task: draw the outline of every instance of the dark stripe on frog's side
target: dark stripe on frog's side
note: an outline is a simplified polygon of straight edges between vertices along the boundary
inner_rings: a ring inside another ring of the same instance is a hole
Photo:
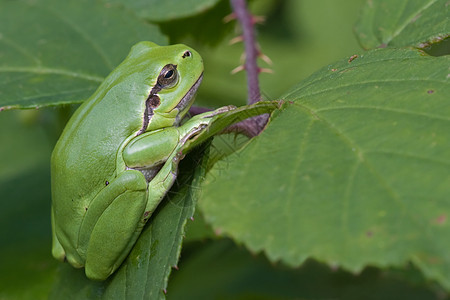
[[[154,114],[153,109],[159,106],[160,102],[160,97],[156,94],[163,88],[159,85],[158,81],[153,88],[152,88],[148,97],[146,101],[144,114],[143,117],[143,125],[142,127],[137,134],[137,136],[145,132],[146,131],[151,119]]]

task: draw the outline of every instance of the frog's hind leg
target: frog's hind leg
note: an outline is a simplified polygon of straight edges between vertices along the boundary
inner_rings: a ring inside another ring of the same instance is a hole
[[[133,246],[145,224],[142,221],[147,200],[147,183],[141,172],[133,170],[128,170],[121,174],[96,196],[88,210],[80,232],[79,242],[81,247],[83,243],[87,243],[85,271],[87,276],[92,279],[103,280],[113,273],[120,265],[126,257]]]

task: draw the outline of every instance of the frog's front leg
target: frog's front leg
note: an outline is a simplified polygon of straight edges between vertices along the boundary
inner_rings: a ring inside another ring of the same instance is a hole
[[[200,117],[189,120],[186,124],[179,127],[170,127],[142,134],[131,141],[125,148],[123,152],[123,159],[128,168],[137,169],[145,173],[146,169],[154,169],[159,164],[160,168],[156,174],[150,178],[147,177],[148,182],[148,195],[147,204],[145,210],[147,219],[149,218],[165,195],[170,189],[176,178],[178,170],[178,165],[184,154],[183,149],[186,143],[189,139],[203,131],[211,122],[211,118],[205,117]],[[208,117],[212,114],[208,112]]]
[[[101,191],[94,199],[88,208],[80,229],[78,245],[78,250],[82,256],[85,256],[85,271],[87,276],[92,279],[104,280],[118,268],[129,252],[137,239],[144,225],[141,221],[145,210],[147,195],[147,183],[142,173],[135,170],[128,170],[123,172],[116,178],[101,190]],[[68,260],[70,254],[67,252]]]
[[[213,121],[213,117],[219,114],[227,112],[235,108],[235,106],[226,106],[215,110],[206,112],[195,116],[190,119],[184,124],[178,127],[168,127],[144,133],[132,139],[124,148],[122,154],[122,158],[128,168],[140,170],[145,173],[145,170],[151,169],[167,161],[171,166],[170,157],[174,158],[176,153],[182,151],[187,141],[204,130]],[[148,179],[149,182],[153,177]]]

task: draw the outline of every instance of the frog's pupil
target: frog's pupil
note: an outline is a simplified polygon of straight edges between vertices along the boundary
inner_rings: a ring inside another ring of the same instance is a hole
[[[171,70],[167,72],[164,77],[167,79],[168,78],[172,77],[173,73],[173,70]]]

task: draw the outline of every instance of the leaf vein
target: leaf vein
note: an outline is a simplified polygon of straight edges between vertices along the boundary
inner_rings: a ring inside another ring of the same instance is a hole
[[[315,110],[316,113],[320,112],[337,110],[354,109],[359,110],[357,109],[366,110],[376,110],[392,112],[397,113],[406,114],[425,117],[430,118],[446,121],[450,121],[450,117],[441,116],[433,114],[428,113],[418,112],[402,109],[393,108],[389,108],[377,106],[371,106],[359,105],[355,106],[347,105],[346,106],[332,107],[326,107],[318,109]]]
[[[4,34],[2,34],[4,33],[0,34],[0,41],[2,41],[7,45],[11,46],[12,47],[25,56],[30,58],[32,60],[38,65],[41,65],[41,61],[34,55],[31,54],[27,49],[23,47],[19,44],[15,42],[11,39],[10,38],[6,38]]]
[[[417,9],[418,10],[410,14],[412,15],[404,21],[403,24],[400,25],[397,30],[393,32],[392,36],[386,41],[386,44],[388,44],[395,38],[401,34],[403,30],[407,27],[416,16],[420,14],[424,11],[430,6],[434,4],[438,0],[432,0],[427,3],[425,3],[422,7]],[[405,8],[405,6],[403,9],[404,12]],[[406,6],[406,1],[405,4]]]
[[[295,176],[302,164],[304,160],[304,154],[306,147],[306,143],[308,139],[314,123],[317,120],[314,118],[312,118],[305,129],[302,139],[300,143],[298,151],[295,153],[298,153],[298,158],[295,164],[292,169],[292,174],[289,186],[290,190],[286,198],[286,202],[284,206],[285,214],[288,218],[286,221],[286,228],[295,229],[294,223],[291,205],[292,205],[292,199],[295,199],[294,195],[296,191],[296,186],[295,182],[298,180],[298,176]],[[296,241],[295,237],[291,235],[294,234],[292,230],[285,230],[291,236],[287,239],[290,241]]]
[[[58,104],[49,104],[41,105],[37,104],[33,105],[22,105],[18,104],[12,105],[7,105],[7,104],[0,107],[2,109],[6,109],[6,110],[10,109],[19,108],[40,107],[44,107],[55,106],[63,104],[68,104],[79,103],[83,101],[83,99],[79,99],[81,100],[58,101]],[[69,94],[73,93],[87,90],[91,90],[91,88],[81,88],[83,89],[70,90],[62,92],[47,93],[45,94],[35,95],[27,97],[20,98],[21,101],[26,101],[32,99],[37,99],[42,97],[57,96],[65,94]]]
[[[394,155],[412,158],[431,162],[439,164],[448,165],[450,166],[450,161],[443,160],[432,157],[424,156],[411,153],[396,151],[392,150],[374,149],[373,150],[369,150],[365,151],[365,154],[369,154],[373,153],[376,154],[385,154]]]
[[[431,82],[447,84],[446,80],[428,79],[398,79],[392,80],[394,79],[390,79],[388,80],[378,80],[362,81],[354,83],[343,85],[336,86],[331,88],[322,90],[308,94],[302,95],[298,97],[304,98],[318,95],[320,94],[329,92],[345,88],[349,88],[349,87],[365,85],[374,84],[392,83],[409,82]],[[301,90],[297,90],[296,92],[297,92]]]
[[[97,76],[68,71],[67,70],[52,68],[29,67],[0,67],[0,73],[29,73],[49,75],[50,74],[61,75],[75,78],[79,78],[84,79],[89,81],[102,82],[104,78]]]
[[[83,39],[95,49],[107,67],[111,70],[115,67],[114,66],[110,60],[108,58],[106,54],[99,45],[93,38],[89,36],[89,34],[82,30],[81,27],[77,26],[76,23],[69,20],[67,14],[61,16],[59,12],[53,8],[47,7],[42,7],[47,10],[64,23],[68,25],[72,30],[80,35]]]
[[[400,61],[404,62],[408,60],[415,60],[419,59],[415,56],[411,57],[406,57],[399,59],[398,57],[390,58],[384,58],[366,62],[362,63],[360,63],[357,65],[350,65],[350,64],[345,67],[337,69],[341,72],[352,69],[356,68],[365,67],[374,64],[376,65],[381,63],[384,62],[396,61]],[[291,95],[314,84],[323,80],[329,79],[336,74],[332,73],[327,73],[327,74],[312,81],[303,86],[299,86],[295,88],[290,92],[285,95],[286,98]],[[333,66],[338,67],[336,66],[340,63],[338,62],[329,67]]]
[[[352,166],[344,192],[343,205],[342,220],[341,218],[343,232],[347,233],[347,237],[352,235],[349,231],[348,222],[349,218],[350,196],[352,193],[352,188],[355,180],[355,176],[360,165],[361,161],[357,159],[356,158],[354,166]],[[343,245],[347,245],[347,243],[343,243]]]

